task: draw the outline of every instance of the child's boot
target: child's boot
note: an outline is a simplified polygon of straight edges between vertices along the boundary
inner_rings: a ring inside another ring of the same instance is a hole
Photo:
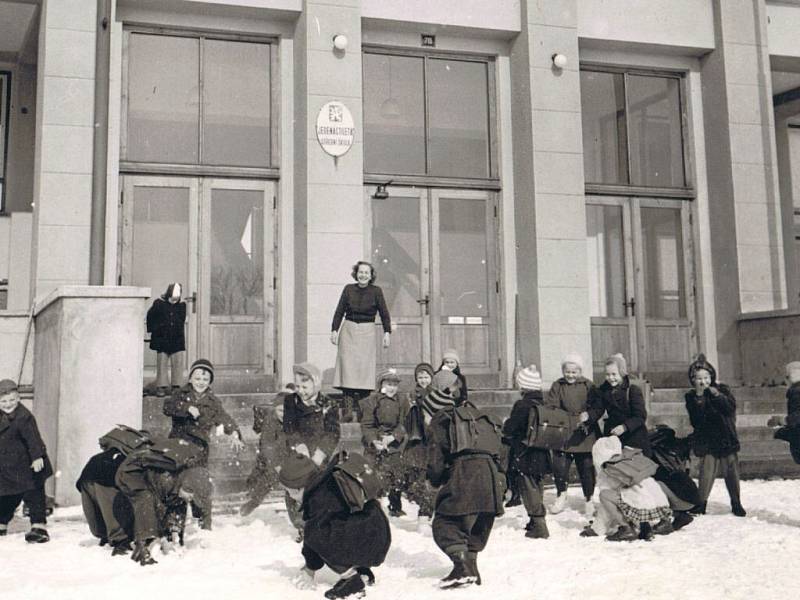
[[[672,525],[674,532],[684,527],[689,524],[693,521],[693,516],[685,511],[675,511]]]
[[[0,525],[0,537],[5,536],[8,534],[7,525],[1,524]]]
[[[402,498],[401,493],[397,490],[393,490],[388,493],[389,505],[389,515],[393,517],[401,517],[406,515],[402,508]]]
[[[671,522],[668,518],[662,518],[653,528],[652,530],[655,535],[666,535],[670,534],[674,532],[674,528]]]
[[[638,536],[628,524],[619,527],[619,529],[614,533],[606,536],[606,540],[614,542],[623,541],[632,541],[638,539]]]
[[[360,574],[357,573],[348,577],[343,577],[337,581],[335,585],[324,593],[324,596],[329,599],[339,599],[351,597],[358,598],[365,596],[365,583]]]
[[[477,576],[471,573],[467,560],[467,553],[464,549],[448,555],[453,563],[453,568],[449,574],[440,581],[440,587],[443,589],[450,589],[472,584],[477,582]]]
[[[697,515],[702,515],[706,514],[707,502],[703,502],[691,508],[688,512]]]
[[[545,517],[532,517],[526,529],[527,529],[525,536],[534,539],[545,539],[549,538],[549,532],[546,524]]]
[[[567,500],[567,490],[557,495],[557,497],[550,510],[551,514],[557,514],[563,511],[566,506]]]
[[[46,525],[40,524],[32,525],[31,529],[25,536],[26,542],[33,543],[45,543],[50,541],[50,538],[45,526]]]
[[[654,532],[652,527],[649,522],[643,522],[640,524],[639,539],[646,541],[651,541],[654,537]]]
[[[733,501],[732,504],[732,511],[735,516],[740,517],[745,517],[747,513],[746,512],[742,505],[739,501]]]
[[[477,552],[470,552],[468,551],[466,556],[468,569],[476,576],[475,585],[481,585],[482,583],[481,577],[477,565]]]
[[[131,559],[143,566],[146,566],[156,564],[157,562],[150,554],[149,546],[151,540],[137,540],[135,543],[135,547],[131,556]]]

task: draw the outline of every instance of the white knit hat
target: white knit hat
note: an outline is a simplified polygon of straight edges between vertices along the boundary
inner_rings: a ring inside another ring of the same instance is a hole
[[[516,379],[519,389],[524,390],[542,390],[542,378],[535,365],[531,363],[531,365],[519,371]]]
[[[566,354],[561,361],[561,368],[563,369],[566,364],[575,364],[582,372],[584,367],[583,360],[580,354],[575,352],[571,352]]]

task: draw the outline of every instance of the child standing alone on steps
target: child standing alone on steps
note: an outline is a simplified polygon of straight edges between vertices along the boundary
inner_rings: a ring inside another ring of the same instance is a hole
[[[186,318],[186,303],[182,301],[182,285],[176,282],[169,285],[163,295],[156,299],[147,313],[146,321],[147,331],[151,333],[150,348],[157,353],[157,362],[156,395],[163,398],[171,388],[175,389],[179,388],[182,382],[184,370],[185,342],[184,326]]]
[[[35,418],[27,408],[20,404],[20,396],[15,382],[5,379],[0,382],[0,536],[7,536],[7,528],[17,507],[24,500],[29,509],[31,529],[25,536],[26,542],[37,543],[48,542],[50,538],[46,528],[46,502],[44,483],[53,473],[46,449],[39,432]]]
[[[563,510],[566,503],[570,465],[574,460],[580,480],[585,501],[584,512],[588,519],[592,517],[594,510],[592,499],[595,487],[595,475],[591,452],[593,444],[599,436],[599,430],[596,425],[591,428],[584,424],[589,420],[588,401],[594,386],[591,381],[582,376],[583,362],[579,354],[568,354],[562,361],[561,365],[563,377],[553,383],[547,396],[546,404],[566,410],[570,416],[571,426],[585,428],[585,435],[579,435],[579,439],[572,438],[573,445],[568,446],[563,450],[553,450],[553,471],[558,496],[550,511],[555,514]]]

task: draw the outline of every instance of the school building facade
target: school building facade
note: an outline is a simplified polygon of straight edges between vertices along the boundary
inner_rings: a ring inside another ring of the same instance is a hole
[[[188,360],[204,356],[215,362],[220,387],[241,391],[271,391],[291,377],[291,364],[310,359],[331,378],[336,349],[329,341],[331,316],[354,261],[365,257],[374,263],[393,318],[392,346],[384,352],[376,341],[378,361],[409,374],[420,360],[438,364],[443,349],[456,348],[472,388],[510,388],[515,364],[537,363],[547,383],[560,375],[560,356],[577,350],[597,376],[606,355],[623,351],[632,369],[659,387],[685,387],[685,365],[702,350],[729,382],[761,383],[778,377],[780,363],[794,350],[800,287],[795,215],[800,206],[800,118],[800,2],[755,0],[404,0],[0,0],[0,345],[0,376],[17,377],[30,314],[35,314],[21,383],[35,384],[34,395],[62,394],[75,360],[92,365],[80,378],[123,377],[140,403],[142,381],[152,377],[154,358],[142,342],[144,310],[173,281],[183,282],[188,305]],[[103,367],[110,360],[129,361],[129,367]]]

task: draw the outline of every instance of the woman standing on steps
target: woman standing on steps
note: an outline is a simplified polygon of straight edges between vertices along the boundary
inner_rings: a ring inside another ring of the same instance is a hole
[[[374,284],[377,274],[371,263],[364,261],[359,261],[352,267],[351,276],[357,283],[345,285],[334,314],[331,329],[331,343],[338,346],[333,386],[342,390],[345,397],[345,420],[356,420],[360,418],[359,402],[373,390],[376,378],[376,357],[374,337],[374,325],[376,314],[380,314],[383,331],[383,348],[389,348],[391,331],[391,319],[381,288]]]

